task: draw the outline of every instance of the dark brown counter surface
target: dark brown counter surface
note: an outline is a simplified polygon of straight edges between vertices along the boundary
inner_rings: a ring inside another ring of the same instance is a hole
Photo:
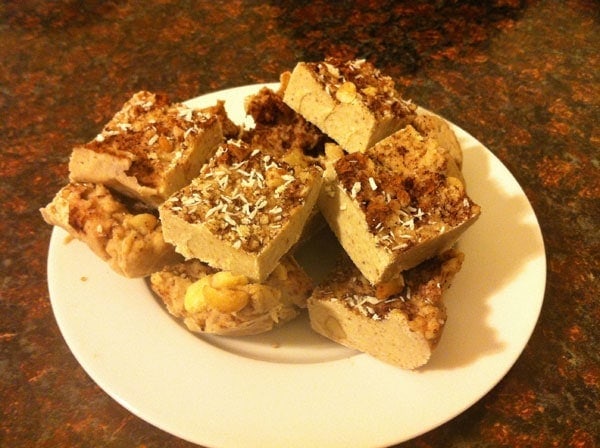
[[[46,282],[46,259],[51,228],[43,223],[38,211],[66,181],[68,157],[73,145],[90,139],[133,92],[142,89],[168,92],[174,100],[182,100],[218,89],[278,79],[279,72],[293,68],[297,61],[322,59],[325,55],[367,58],[396,80],[404,95],[441,114],[471,133],[499,157],[521,184],[538,217],[544,237],[548,263],[546,292],[539,322],[521,357],[502,381],[470,409],[438,428],[400,446],[412,447],[598,447],[600,430],[600,228],[600,7],[597,1],[490,1],[333,2],[177,1],[68,1],[13,0],[0,3],[0,447],[187,447],[192,445],[151,426],[117,404],[86,375],[65,344],[52,313]]]

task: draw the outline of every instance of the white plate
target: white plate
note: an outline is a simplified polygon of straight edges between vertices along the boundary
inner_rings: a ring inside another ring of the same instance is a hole
[[[463,237],[458,245],[467,258],[447,296],[448,320],[442,340],[428,365],[417,371],[404,371],[328,341],[310,331],[306,317],[265,335],[245,338],[203,337],[193,335],[171,318],[152,295],[145,280],[129,280],[116,275],[78,240],[65,244],[66,233],[57,227],[52,233],[48,261],[48,280],[52,306],[59,326],[70,349],[91,378],[113,398],[145,421],[184,439],[207,446],[286,447],[325,446],[329,447],[382,446],[403,442],[440,425],[467,409],[499,382],[521,354],[538,319],[545,289],[546,261],[542,237],[534,212],[516,180],[497,158],[469,134],[454,127],[464,150],[464,171],[470,195],[484,209],[481,218]],[[212,105],[218,99],[223,99],[233,120],[244,121],[243,99],[259,86],[247,86],[214,93],[189,101],[194,105]],[[309,252],[304,259],[314,273],[320,254]],[[326,256],[327,245],[316,245]]]

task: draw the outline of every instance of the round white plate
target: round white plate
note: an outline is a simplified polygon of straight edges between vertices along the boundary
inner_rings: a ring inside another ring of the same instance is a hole
[[[65,231],[55,228],[50,243],[48,262],[48,281],[52,307],[64,338],[77,359],[94,381],[119,403],[144,420],[183,439],[208,446],[285,447],[325,446],[329,447],[384,446],[402,442],[437,427],[467,409],[498,383],[519,357],[538,319],[545,289],[546,261],[541,232],[532,208],[514,177],[492,153],[465,131],[454,127],[464,151],[464,172],[470,196],[483,207],[481,219],[460,239],[459,248],[467,255],[464,265],[447,294],[448,322],[442,339],[429,364],[417,371],[405,371],[337,345],[311,332],[306,316],[269,334],[244,338],[208,337],[193,335],[171,317],[153,295],[144,279],[131,280],[118,276],[78,241],[67,242]],[[211,105],[218,99],[224,99],[231,118],[239,122],[244,121],[243,99],[260,87],[254,85],[220,91],[190,101],[194,106]],[[318,243],[304,251],[302,260],[313,274],[323,270],[318,261],[331,251],[331,245]]]

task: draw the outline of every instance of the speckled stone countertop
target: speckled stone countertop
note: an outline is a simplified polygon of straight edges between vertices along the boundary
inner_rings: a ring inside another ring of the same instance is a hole
[[[66,181],[68,156],[74,144],[90,139],[133,92],[142,89],[167,92],[180,101],[217,89],[274,80],[300,60],[316,60],[328,55],[366,58],[393,77],[404,94],[466,129],[495,153],[521,184],[539,219],[547,254],[547,286],[540,319],[524,352],[501,382],[468,410],[441,426],[401,445],[408,447],[598,447],[600,430],[600,165],[600,8],[594,0],[540,1],[330,2],[174,1],[25,1],[4,1],[0,6],[0,441],[1,447],[187,447],[192,445],[146,423],[116,403],[88,377],[68,349],[53,316],[46,281],[46,260],[51,228],[43,223],[38,211]]]

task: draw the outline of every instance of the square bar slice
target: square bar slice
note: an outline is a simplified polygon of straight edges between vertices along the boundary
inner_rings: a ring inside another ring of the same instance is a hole
[[[363,60],[342,61],[334,58],[328,58],[321,62],[300,62],[294,68],[284,94],[284,102],[334,140],[345,150],[349,152],[363,151],[372,146],[378,141],[410,123],[414,119],[416,106],[400,97],[391,78],[384,75],[370,63]]]
[[[446,322],[446,308],[442,300],[444,291],[448,289],[455,275],[461,268],[464,256],[459,251],[449,250],[401,274],[390,282],[373,287],[345,255],[326,282],[316,288],[308,301],[308,307],[311,326],[318,333],[345,346],[367,353],[383,361],[405,369],[415,369],[426,364],[440,339]]]
[[[316,166],[294,167],[239,140],[231,140],[219,147],[215,156],[202,168],[199,176],[165,202],[159,209],[166,240],[174,244],[177,250],[187,258],[196,258],[219,270],[230,271],[237,275],[244,275],[254,281],[263,281],[275,268],[281,257],[297,242],[317,200],[322,178],[322,169]]]
[[[181,262],[182,258],[175,250],[173,246],[164,241],[161,224],[156,215],[156,211],[135,200],[120,198],[101,184],[81,183],[69,183],[58,192],[50,204],[40,210],[45,222],[63,228],[73,237],[87,244],[94,253],[109,264],[114,271],[126,277],[145,277],[171,263]]]
[[[440,151],[436,140],[422,136],[410,125],[379,142],[364,153],[345,154],[328,164],[325,172],[324,183],[319,199],[319,208],[344,249],[367,279],[374,284],[388,280],[404,270],[409,269],[451,247],[465,230],[476,221],[480,213],[480,207],[471,201],[460,178],[454,176],[456,165],[444,151]]]
[[[173,193],[185,185],[198,174],[200,168],[214,152],[223,139],[221,121],[216,114],[193,109],[179,103],[170,103],[165,95],[142,91],[133,95],[105,126],[100,134],[92,141],[74,148],[69,162],[70,180],[80,182],[88,182],[104,184],[124,194],[156,207]]]

